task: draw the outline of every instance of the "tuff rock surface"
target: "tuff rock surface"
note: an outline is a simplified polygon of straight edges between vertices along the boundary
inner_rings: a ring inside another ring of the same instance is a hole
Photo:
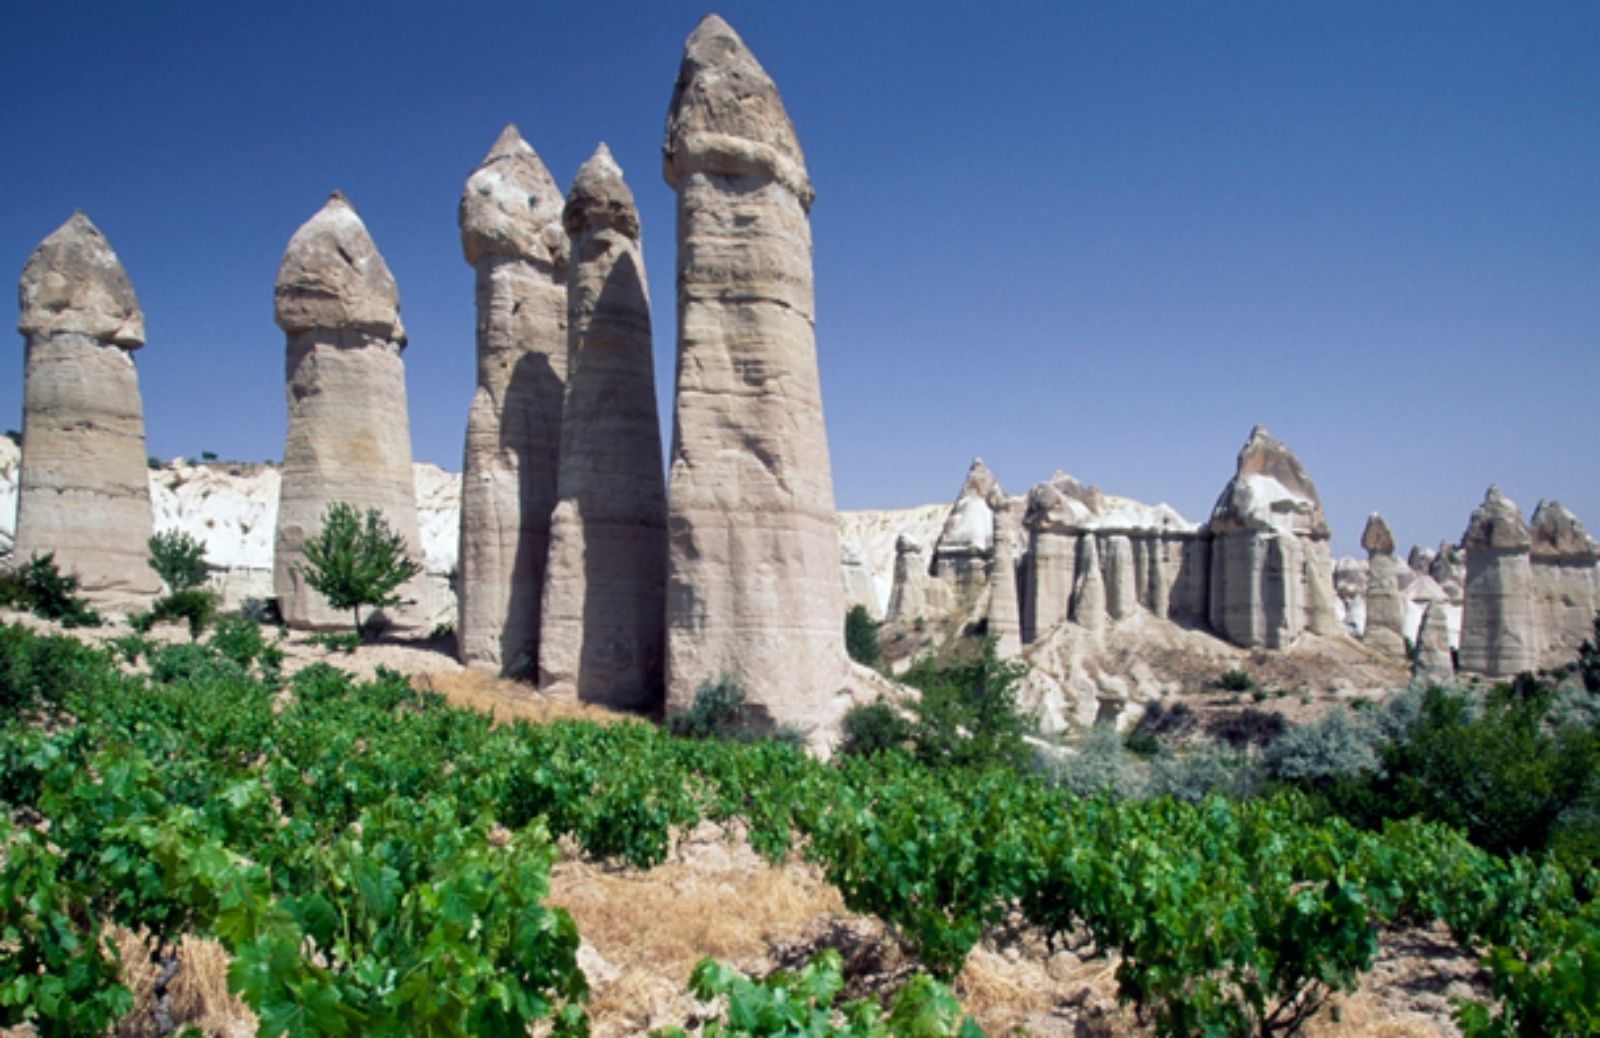
[[[1535,509],[1530,528],[1534,619],[1541,633],[1540,667],[1556,667],[1573,660],[1583,642],[1595,636],[1594,619],[1600,607],[1600,573],[1596,567],[1600,550],[1576,516],[1556,501],[1541,501]]]
[[[651,325],[637,211],[621,171],[603,143],[579,171],[567,199],[563,221],[572,246],[567,281],[568,368],[562,417],[557,502],[551,522],[540,626],[540,689],[619,707],[648,710],[660,705],[663,686],[666,562],[666,501],[651,349]]]
[[[1502,678],[1537,666],[1539,637],[1533,610],[1533,578],[1530,557],[1532,538],[1519,508],[1497,488],[1490,486],[1482,503],[1474,510],[1462,540],[1466,556],[1465,601],[1460,638],[1459,665],[1461,670]]]
[[[1397,571],[1401,568],[1394,554],[1395,543],[1391,531],[1379,513],[1373,513],[1369,518],[1362,537],[1362,546],[1369,554],[1369,573],[1366,597],[1366,619],[1363,640],[1377,650],[1398,658],[1406,656],[1404,605]]]
[[[460,532],[458,648],[462,663],[480,669],[512,673],[532,672],[540,659],[540,612],[556,496],[562,408],[567,372],[567,268],[570,245],[562,223],[564,200],[551,175],[514,126],[508,124],[465,185],[457,212],[464,257],[475,270],[477,383],[469,410],[464,450]]]
[[[317,536],[328,508],[335,502],[349,503],[362,513],[375,507],[407,544],[409,553],[421,563],[421,554],[402,358],[405,338],[394,280],[357,213],[337,191],[322,208],[293,234],[280,264],[275,289],[275,318],[286,335],[286,391],[288,419],[275,534],[273,585],[285,623],[297,628],[332,628],[349,624],[350,616],[333,608],[303,580],[304,544]],[[419,574],[396,592],[411,604],[387,612],[386,620],[408,631],[426,627],[431,609],[426,583]]]
[[[152,512],[147,479],[142,405],[132,351],[144,344],[143,316],[127,275],[106,239],[81,211],[74,214],[35,248],[19,281],[20,330],[26,342],[23,395],[23,446],[17,476],[18,507],[13,551],[19,561],[51,552],[60,571],[77,575],[82,590],[95,603],[116,608],[135,608],[160,591],[160,582],[147,564],[147,541],[152,532]]]
[[[678,264],[678,354],[674,433],[668,490],[667,701],[669,713],[689,707],[700,685],[726,675],[741,684],[763,723],[818,727],[840,712],[850,674],[843,643],[840,549],[813,331],[814,295],[808,210],[813,196],[799,143],[772,80],[728,24],[711,14],[689,36],[669,110],[663,150],[665,179],[677,192]]]

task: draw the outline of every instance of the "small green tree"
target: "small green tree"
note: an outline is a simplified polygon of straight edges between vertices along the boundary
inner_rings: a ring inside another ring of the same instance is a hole
[[[849,610],[845,619],[845,634],[847,653],[851,659],[865,666],[876,667],[881,657],[881,649],[878,637],[878,625],[873,622],[865,606],[857,604]]]
[[[360,607],[380,608],[404,603],[394,591],[421,571],[421,565],[408,554],[405,538],[393,530],[378,509],[370,507],[362,517],[351,504],[339,502],[332,504],[324,516],[320,533],[304,545],[306,564],[297,569],[309,586],[323,595],[334,609],[351,609],[357,636],[362,634]]]
[[[147,542],[148,563],[173,593],[181,592],[200,587],[206,579],[205,544],[183,530],[169,530],[154,534]]]

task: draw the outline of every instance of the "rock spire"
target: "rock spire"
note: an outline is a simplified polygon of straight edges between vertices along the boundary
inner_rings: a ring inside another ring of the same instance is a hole
[[[1368,587],[1366,597],[1366,617],[1363,640],[1368,645],[1390,656],[1403,659],[1406,655],[1404,605],[1398,582],[1394,537],[1380,513],[1372,513],[1363,532],[1361,545],[1369,554]]]
[[[765,723],[819,724],[837,710],[837,694],[847,681],[840,549],[815,350],[809,208],[812,192],[798,141],[774,84],[732,28],[715,15],[704,18],[688,38],[667,119],[663,152],[665,180],[677,191],[678,265],[678,353],[674,432],[668,493],[667,697],[669,713],[691,705],[697,688],[726,674],[740,683]]]
[[[465,185],[457,213],[464,255],[476,272],[477,384],[468,415],[463,463],[457,636],[463,664],[497,672],[532,672],[539,660],[539,613],[549,549],[549,528],[556,499],[562,404],[567,371],[567,236],[562,224],[564,200],[553,178],[514,125],[507,125]]]
[[[666,561],[666,502],[651,350],[651,325],[637,214],[632,195],[605,144],[579,170],[565,205],[564,224],[572,244],[567,286],[568,373],[562,417],[557,503],[551,523],[540,632],[540,681],[543,691],[575,692],[581,699],[641,710],[660,705],[662,686]]]
[[[144,345],[143,316],[127,275],[107,240],[80,210],[44,239],[31,254],[19,281],[20,329],[26,343],[23,397],[23,443],[18,480],[18,517],[13,550],[18,561],[51,552],[60,571],[77,575],[83,592],[98,603],[121,608],[134,608],[161,589],[159,580],[147,565],[147,542],[153,527],[140,396],[132,351]]]
[[[394,279],[358,215],[341,193],[335,192],[323,207],[294,233],[281,260],[275,287],[275,318],[286,335],[286,390],[288,418],[275,537],[273,584],[285,622],[297,627],[335,627],[347,624],[348,615],[335,611],[303,580],[304,543],[317,535],[328,507],[335,502],[351,503],[359,512],[377,508],[420,563],[421,553],[401,352],[406,342]],[[401,607],[386,619],[416,630],[427,621],[426,587],[419,576],[397,592],[418,608]]]
[[[1462,542],[1466,555],[1466,584],[1459,653],[1459,669],[1494,677],[1510,676],[1537,666],[1538,637],[1532,605],[1531,535],[1518,507],[1497,488],[1491,485],[1483,501],[1473,512]]]

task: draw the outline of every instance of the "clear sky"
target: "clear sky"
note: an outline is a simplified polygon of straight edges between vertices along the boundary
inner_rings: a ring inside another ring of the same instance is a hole
[[[1009,491],[1020,492],[1058,468],[1114,492],[1206,517],[1252,424],[1263,423],[1297,452],[1320,489],[1339,553],[1354,551],[1367,512],[1383,511],[1402,545],[1458,537],[1487,484],[1497,481],[1524,509],[1556,497],[1600,530],[1600,3],[1565,3],[906,3],[737,1],[718,6],[779,84],[813,176],[818,346],[839,507],[904,507],[953,497],[971,456],[982,455]],[[272,322],[272,282],[285,243],[336,186],[352,199],[397,278],[411,346],[405,351],[415,456],[457,470],[474,370],[473,274],[461,257],[455,212],[461,187],[505,123],[514,120],[564,186],[599,139],[609,142],[640,203],[654,307],[658,391],[669,430],[674,342],[673,197],[660,176],[659,140],[682,46],[707,1],[439,3],[0,2],[0,266],[18,274],[35,244],[81,206],[121,255],[146,314],[149,344],[137,354],[151,453],[276,459],[284,434],[283,338]],[[21,427],[21,339],[0,377],[0,427]]]

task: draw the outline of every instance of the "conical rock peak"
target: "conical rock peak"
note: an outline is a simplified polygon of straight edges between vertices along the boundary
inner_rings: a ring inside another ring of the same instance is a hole
[[[663,150],[665,179],[675,189],[684,176],[698,172],[727,177],[768,176],[786,185],[808,209],[814,195],[796,133],[772,80],[732,27],[713,13],[702,20],[688,38],[668,114]]]
[[[280,263],[275,286],[275,320],[290,335],[319,328],[356,330],[393,341],[404,342],[404,329],[399,316],[398,295],[394,279],[359,216],[341,193],[335,191],[320,210],[293,234]]]
[[[460,199],[458,214],[464,257],[473,266],[486,256],[503,255],[563,268],[567,258],[566,238],[561,226],[563,199],[559,187],[532,147],[521,136],[514,124],[507,124],[477,169],[469,176]]]
[[[602,141],[588,160],[580,167],[568,195],[563,220],[567,233],[574,238],[583,233],[607,228],[617,230],[636,242],[640,234],[639,219],[632,192],[624,181],[622,170],[614,160],[607,146]]]
[[[76,211],[37,246],[27,262],[19,282],[19,331],[26,336],[44,336],[62,333],[77,333],[131,350],[145,344],[143,315],[126,272],[105,237],[82,211]]]

